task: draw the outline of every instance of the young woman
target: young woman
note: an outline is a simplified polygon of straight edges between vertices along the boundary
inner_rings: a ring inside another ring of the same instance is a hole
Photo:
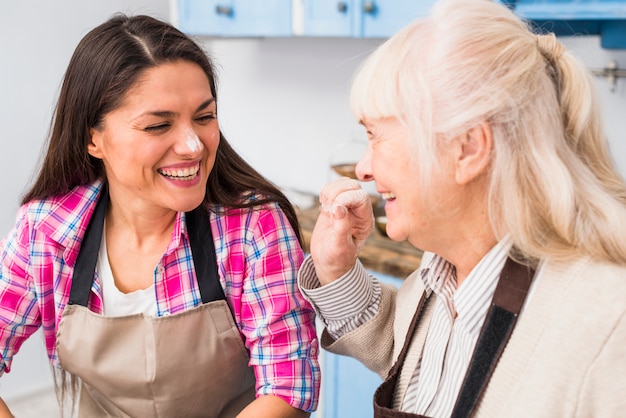
[[[69,64],[59,98],[48,148],[38,178],[24,197],[14,228],[0,245],[0,373],[9,372],[13,358],[26,338],[42,326],[48,355],[57,372],[62,395],[79,395],[78,416],[127,416],[302,417],[316,408],[320,381],[314,313],[297,289],[296,273],[303,259],[296,213],[284,195],[238,156],[220,132],[217,115],[217,94],[212,62],[198,45],[171,25],[146,16],[127,17],[119,14],[91,31],[80,42]],[[0,416],[11,416],[6,406]]]

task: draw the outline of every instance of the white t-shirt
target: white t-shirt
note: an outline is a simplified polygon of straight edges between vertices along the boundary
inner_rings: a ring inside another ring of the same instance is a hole
[[[103,314],[106,316],[123,316],[141,313],[151,316],[157,316],[157,307],[154,283],[146,289],[139,290],[128,293],[121,292],[116,286],[108,257],[106,242],[106,235],[103,230],[102,241],[99,250],[99,254],[96,268],[99,274],[102,287],[103,301]]]

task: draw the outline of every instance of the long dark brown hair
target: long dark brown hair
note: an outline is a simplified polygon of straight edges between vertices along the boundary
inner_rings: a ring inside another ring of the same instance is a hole
[[[196,42],[168,23],[143,15],[130,17],[122,14],[116,14],[112,18],[90,31],[79,43],[71,59],[64,78],[52,123],[46,151],[40,170],[33,184],[23,197],[22,204],[34,200],[67,193],[77,186],[88,184],[99,178],[107,179],[102,161],[88,154],[87,147],[90,140],[90,129],[99,127],[105,115],[120,106],[122,98],[140,75],[148,69],[166,63],[183,60],[198,64],[207,76],[213,96],[218,103],[214,67],[208,54]],[[302,240],[298,221],[294,208],[284,194],[274,185],[249,165],[232,147],[220,131],[220,140],[214,166],[207,183],[204,205],[219,204],[225,207],[254,207],[275,201],[283,211],[302,245]],[[258,199],[242,199],[243,195],[253,192]]]
[[[143,15],[131,17],[118,13],[109,20],[90,31],[79,43],[69,63],[62,85],[41,167],[34,182],[22,199],[22,203],[68,193],[75,187],[91,183],[100,178],[107,180],[103,162],[87,153],[90,138],[90,129],[101,126],[105,115],[119,107],[125,94],[144,71],[162,64],[182,60],[198,64],[207,76],[213,96],[217,100],[215,73],[211,58],[197,43],[168,23]],[[285,214],[302,245],[302,240],[298,220],[293,206],[279,189],[250,166],[231,146],[220,131],[220,140],[214,166],[208,180],[203,205],[208,208],[218,205],[224,208],[256,207],[271,202],[276,202]],[[61,368],[53,368],[55,385],[62,415],[66,410],[66,401],[71,401],[71,412],[75,407],[76,395],[79,389],[79,379]],[[257,199],[242,198],[252,193]]]

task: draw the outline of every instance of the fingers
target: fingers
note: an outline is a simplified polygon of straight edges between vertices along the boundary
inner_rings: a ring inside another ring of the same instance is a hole
[[[359,183],[355,180],[347,178],[342,178],[325,185],[320,193],[320,203],[323,210],[330,213],[336,213],[339,206],[348,209],[370,204],[369,196],[361,187]],[[342,210],[338,213],[346,212]]]
[[[321,214],[325,215],[331,227],[339,234],[345,234],[353,240],[357,247],[360,247],[360,241],[366,239],[369,234],[373,229],[374,222],[373,213],[370,197],[357,181],[347,178],[342,178],[326,185],[320,193],[320,201],[322,206],[322,210]]]
[[[353,267],[359,252],[368,236],[373,229],[373,212],[369,196],[357,181],[347,178],[342,178],[325,185],[320,193],[321,211],[312,234],[310,247],[313,260],[320,283],[324,284],[339,278]]]
[[[365,191],[361,189],[362,190],[349,190],[338,195],[335,200],[334,207],[341,206],[348,208],[354,208],[359,207],[371,204],[370,199],[368,195]]]

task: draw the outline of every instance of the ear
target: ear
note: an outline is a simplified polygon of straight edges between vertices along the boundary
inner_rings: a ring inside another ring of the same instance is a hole
[[[487,122],[482,122],[472,128],[458,138],[458,145],[457,154],[455,158],[455,179],[458,184],[466,184],[472,181],[486,172],[490,164],[493,150],[493,141],[491,128]]]
[[[90,140],[87,146],[87,150],[90,155],[101,160],[103,156],[102,150],[103,133],[94,128],[90,128]]]

